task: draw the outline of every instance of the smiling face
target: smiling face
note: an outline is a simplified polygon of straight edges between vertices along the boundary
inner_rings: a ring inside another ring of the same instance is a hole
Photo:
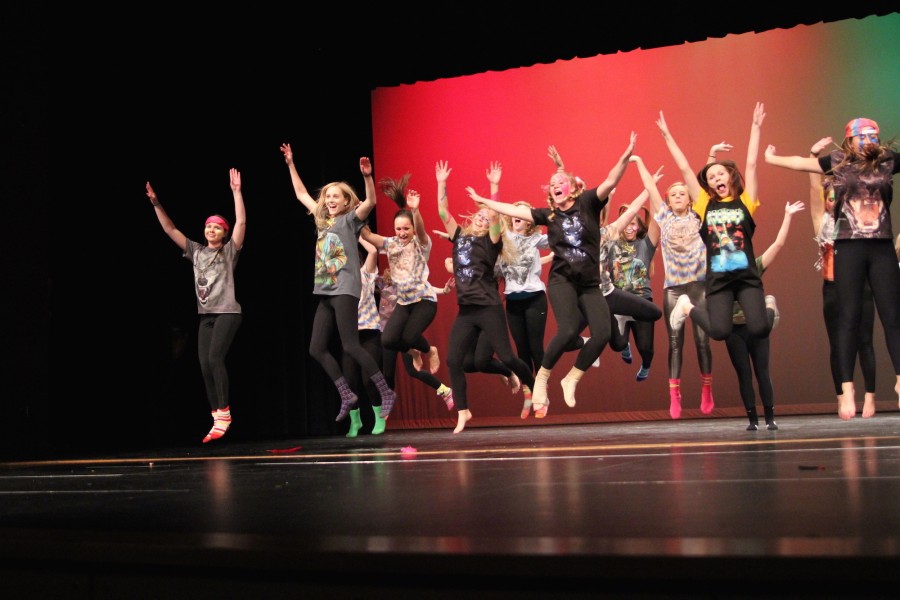
[[[526,235],[532,224],[531,222],[517,217],[511,217],[511,227],[514,232],[522,235]]]
[[[402,245],[404,245],[410,241],[415,235],[415,230],[412,222],[406,215],[394,217],[394,226],[395,236]]]
[[[641,225],[638,217],[636,215],[626,226],[623,231],[624,238],[628,241],[634,241],[637,237],[641,229]]]
[[[349,207],[349,200],[345,195],[340,187],[336,185],[332,185],[325,190],[324,199],[324,203],[328,212],[329,217],[333,217],[342,213]]]
[[[224,227],[218,223],[210,222],[205,225],[204,236],[209,246],[221,246],[224,240],[226,233],[226,231]]]
[[[478,235],[487,232],[490,226],[490,219],[486,210],[480,210],[472,216],[472,226],[473,234]]]
[[[556,173],[550,178],[549,193],[551,198],[556,206],[564,210],[571,206],[573,201],[569,194],[572,192],[572,184],[570,179],[565,173]]]

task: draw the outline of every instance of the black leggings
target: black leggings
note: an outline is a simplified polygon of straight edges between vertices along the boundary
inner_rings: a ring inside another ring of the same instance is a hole
[[[686,327],[682,327],[676,332],[672,333],[669,317],[679,297],[686,293],[695,307],[706,307],[705,290],[705,281],[694,281],[688,283],[669,287],[665,289],[663,304],[664,306],[665,323],[669,338],[668,359],[670,379],[680,379],[683,359],[682,352]],[[691,318],[693,337],[696,349],[698,363],[701,374],[710,375],[712,371],[712,354],[709,335]]]
[[[500,360],[516,373],[522,383],[533,389],[534,375],[528,365],[513,353],[509,338],[503,307],[499,305],[460,305],[449,336],[447,364],[449,368],[455,403],[459,410],[468,410],[465,368],[467,356],[476,345],[480,335],[485,335]]]
[[[749,411],[755,409],[755,399],[753,383],[753,372],[755,372],[761,401],[764,407],[770,409],[774,407],[774,392],[769,370],[770,352],[770,338],[757,338],[750,335],[745,324],[734,324],[732,332],[726,339],[726,345],[728,353],[737,375],[740,393],[745,409]]]
[[[547,295],[543,290],[527,297],[515,298],[506,297],[506,314],[509,330],[515,344],[518,356],[536,373],[540,367],[544,356],[544,341],[548,307]]]
[[[609,345],[612,350],[619,352],[625,349],[628,343],[627,328],[625,332],[620,331],[615,315],[631,316],[637,322],[648,324],[652,327],[653,323],[661,318],[662,312],[660,308],[651,301],[638,295],[616,288],[604,297],[608,305],[611,318],[611,333]]]
[[[429,300],[420,300],[417,302],[405,305],[397,304],[394,309],[385,327],[381,337],[384,348],[389,351],[405,353],[412,348],[428,354],[431,345],[423,335],[424,331],[434,320],[437,310],[437,302]],[[387,360],[384,364],[383,370],[386,378],[391,381],[395,378],[396,360]]]
[[[874,321],[875,310],[873,296],[868,282],[866,281],[863,296],[862,310],[859,331],[859,344],[858,353],[860,368],[863,375],[866,393],[876,393],[876,360],[873,341]],[[840,302],[837,296],[837,291],[833,282],[825,280],[822,287],[823,303],[823,312],[830,349],[829,355],[831,371],[836,395],[842,395],[842,387],[838,362],[837,329],[839,306]]]
[[[344,354],[350,355],[359,365],[365,378],[369,379],[380,372],[380,366],[376,361],[361,345],[358,331],[358,310],[359,298],[349,295],[318,295],[319,301],[314,318],[309,349],[310,354],[323,368],[333,381],[338,381],[343,375],[341,367],[329,350],[328,346],[336,326],[340,338],[341,348]]]
[[[478,372],[492,374],[499,374],[508,377],[514,372],[494,356],[494,349],[489,336],[486,332],[482,331],[479,335],[475,347],[466,352],[463,365],[463,369],[465,373],[473,373]]]
[[[204,381],[208,402],[213,411],[229,407],[230,397],[230,382],[226,364],[226,357],[242,321],[242,315],[235,313],[221,313],[219,314],[202,314],[200,318],[198,336],[198,352],[202,376]]]
[[[836,240],[834,246],[834,276],[839,305],[837,336],[838,367],[841,382],[852,382],[858,349],[865,281],[869,282],[877,311],[881,321],[889,355],[896,375],[900,375],[900,271],[892,240],[884,239]]]
[[[583,327],[581,319],[583,314],[586,319],[590,333],[590,339],[580,348],[574,367],[585,372],[599,356],[610,340],[611,327],[609,306],[603,296],[598,285],[579,286],[566,281],[553,283],[548,288],[548,295],[557,323],[557,332],[548,344],[541,367],[552,369],[563,354],[575,341]]]
[[[746,319],[746,325],[749,335],[760,338],[768,337],[772,324],[767,314],[763,288],[746,282],[736,281],[713,293],[706,293],[706,309],[696,306],[691,310],[690,317],[715,340],[725,340],[733,329],[733,313],[735,300],[739,303]]]
[[[627,342],[630,333],[633,337],[636,349],[641,359],[641,366],[646,369],[651,368],[655,353],[654,347],[655,333],[655,322],[637,321],[628,321],[625,325],[625,329],[624,336]]]
[[[383,372],[390,388],[395,389],[396,377],[396,360],[399,355],[406,371],[408,375],[417,380],[421,381],[436,391],[441,386],[441,382],[426,369],[420,370],[416,370],[413,364],[413,357],[407,352],[398,353],[397,351],[386,350],[383,355]],[[423,360],[427,359],[423,355]]]

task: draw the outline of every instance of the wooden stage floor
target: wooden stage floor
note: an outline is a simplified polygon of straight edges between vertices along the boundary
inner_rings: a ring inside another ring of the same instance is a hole
[[[389,430],[381,436],[323,437],[247,443],[230,441],[117,456],[82,456],[65,460],[0,463],[0,592],[4,597],[129,598],[405,598],[534,598],[543,597],[644,598],[895,598],[900,576],[900,411],[843,421],[835,415],[781,416],[778,431],[745,432],[745,419],[722,418],[670,421],[466,429],[460,436],[445,430]]]

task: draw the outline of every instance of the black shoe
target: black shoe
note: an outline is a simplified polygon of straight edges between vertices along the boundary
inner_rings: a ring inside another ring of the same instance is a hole
[[[747,426],[746,431],[756,431],[760,428],[759,427],[757,423],[751,423]]]
[[[778,427],[774,420],[767,422],[767,430],[774,431],[774,430],[778,430]]]

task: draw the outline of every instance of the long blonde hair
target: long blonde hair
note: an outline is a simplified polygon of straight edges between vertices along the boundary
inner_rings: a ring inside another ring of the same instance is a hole
[[[327,184],[320,188],[316,204],[314,215],[317,229],[321,231],[330,227],[328,210],[325,204],[325,198],[327,190],[332,187],[339,187],[346,202],[339,214],[343,214],[354,209],[360,204],[360,200],[353,188],[347,183],[343,181],[338,181]]]

